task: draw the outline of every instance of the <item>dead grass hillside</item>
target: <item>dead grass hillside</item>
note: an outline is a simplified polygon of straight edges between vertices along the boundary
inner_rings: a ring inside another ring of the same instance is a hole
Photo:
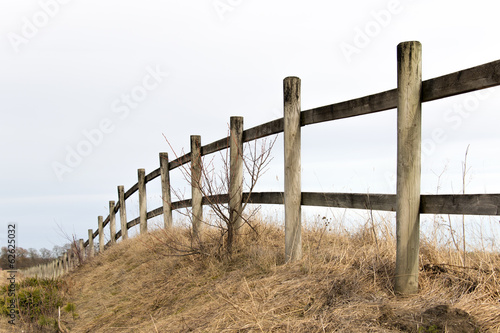
[[[304,254],[302,261],[284,264],[284,230],[261,222],[257,228],[257,233],[249,232],[241,237],[231,258],[221,255],[217,240],[218,232],[206,230],[201,249],[195,254],[188,253],[191,247],[188,230],[180,228],[168,232],[160,230],[119,243],[64,277],[68,286],[67,299],[75,304],[77,319],[64,314],[62,323],[71,332],[357,332],[500,332],[500,258],[498,254],[477,252],[469,254],[471,266],[464,268],[450,249],[441,249],[423,240],[421,251],[420,293],[407,298],[394,295],[393,282],[395,263],[395,241],[389,231],[375,236],[367,226],[355,232],[329,232],[324,228],[311,228],[303,232]]]

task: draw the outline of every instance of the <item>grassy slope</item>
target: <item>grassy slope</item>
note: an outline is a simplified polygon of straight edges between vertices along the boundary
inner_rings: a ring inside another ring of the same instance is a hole
[[[423,266],[429,264],[458,264],[449,250],[439,250],[423,241],[421,252],[420,294],[406,298],[396,297],[393,292],[393,278],[395,255],[395,243],[389,232],[381,234],[375,239],[369,229],[363,229],[353,235],[340,232],[324,233],[322,229],[305,231],[303,235],[304,245],[304,258],[299,262],[285,265],[283,255],[283,230],[263,224],[258,227],[259,235],[251,234],[243,236],[232,259],[217,259],[214,232],[205,238],[204,255],[170,256],[174,252],[168,245],[174,244],[177,249],[189,244],[186,231],[176,230],[168,234],[160,230],[147,235],[124,241],[70,273],[66,278],[70,288],[69,300],[75,303],[79,318],[74,320],[66,316],[64,324],[74,332],[357,332],[453,332],[500,331],[500,283],[499,276],[500,258],[491,254],[477,254],[471,261],[476,269],[464,269],[452,266]]]

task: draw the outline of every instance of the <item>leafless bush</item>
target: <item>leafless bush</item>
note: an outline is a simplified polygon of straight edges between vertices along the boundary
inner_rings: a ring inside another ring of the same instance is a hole
[[[198,162],[201,167],[201,173],[199,177],[193,177],[191,169],[185,164],[180,167],[184,180],[190,185],[200,190],[205,204],[209,207],[211,213],[208,218],[203,217],[201,223],[219,230],[218,237],[220,252],[231,256],[237,235],[242,232],[245,225],[254,233],[259,233],[254,226],[253,220],[260,207],[249,209],[250,197],[254,190],[258,180],[266,171],[272,159],[271,152],[278,136],[271,139],[263,139],[260,144],[256,141],[244,144],[242,149],[236,153],[243,163],[243,181],[234,194],[230,190],[231,179],[230,152],[228,148],[219,153],[220,161],[216,160],[214,155],[209,159],[200,155]],[[203,253],[203,243],[200,236],[196,232],[192,232],[191,250],[181,247],[182,253]],[[193,214],[192,207],[188,207],[184,210],[178,211],[185,216],[193,224]],[[172,189],[174,196],[181,200],[185,200],[184,195],[180,190]],[[230,203],[234,200],[241,200],[241,209],[232,209]],[[176,158],[178,156],[169,141],[165,138]],[[241,191],[245,193],[242,198],[240,195]],[[232,137],[228,134],[228,141]]]

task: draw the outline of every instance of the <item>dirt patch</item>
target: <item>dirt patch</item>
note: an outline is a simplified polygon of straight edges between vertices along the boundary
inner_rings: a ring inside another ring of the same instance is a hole
[[[404,311],[385,306],[380,307],[380,315],[378,319],[380,324],[389,329],[393,329],[404,332],[429,333],[449,332],[462,333],[475,333],[480,332],[479,326],[474,318],[466,312],[460,309],[454,308],[447,305],[439,305],[427,309],[422,312],[414,312],[406,310]]]

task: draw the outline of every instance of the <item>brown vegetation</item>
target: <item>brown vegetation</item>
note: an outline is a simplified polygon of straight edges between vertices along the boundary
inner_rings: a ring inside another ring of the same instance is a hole
[[[347,233],[339,228],[329,231],[326,225],[308,228],[304,232],[304,258],[296,263],[284,264],[284,231],[272,224],[261,223],[256,226],[258,233],[250,231],[239,239],[230,258],[218,255],[220,248],[218,231],[206,230],[203,251],[195,255],[183,255],[177,251],[181,245],[190,246],[189,231],[179,227],[171,231],[159,230],[136,238],[123,241],[64,277],[69,287],[68,299],[74,304],[78,318],[63,315],[63,324],[74,332],[498,332],[500,328],[500,256],[496,253],[477,252],[468,254],[471,267],[460,266],[460,255],[449,249],[443,249],[424,240],[421,245],[419,295],[404,298],[394,295],[393,284],[395,265],[395,244],[388,221],[383,221],[379,230],[388,230],[375,234],[369,224],[354,232]]]

